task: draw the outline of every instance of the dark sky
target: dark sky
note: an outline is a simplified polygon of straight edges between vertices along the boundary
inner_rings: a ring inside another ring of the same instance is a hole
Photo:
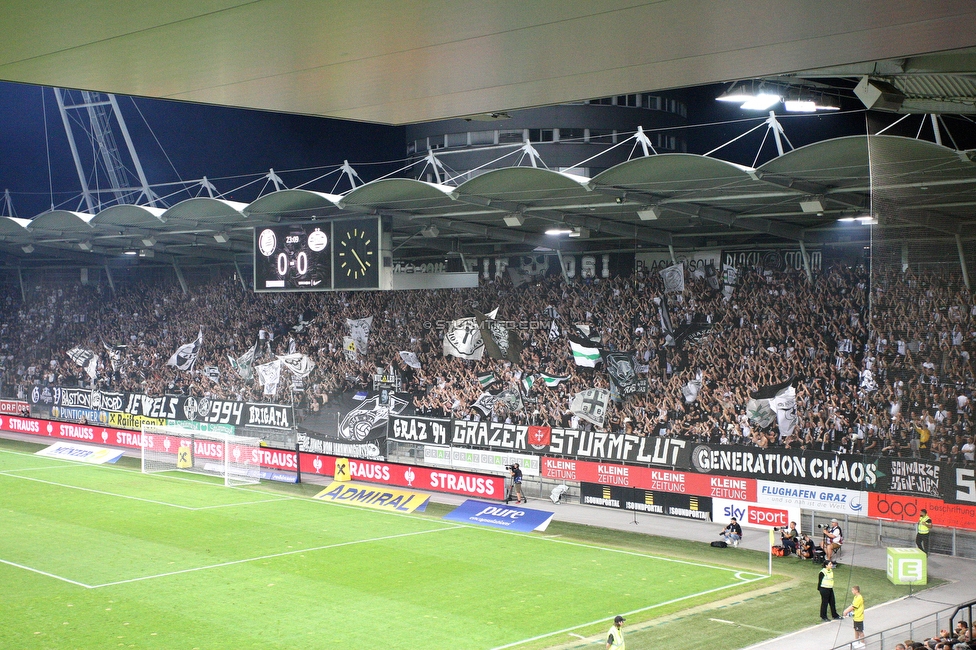
[[[403,128],[142,98],[118,97],[119,104],[150,184],[208,177],[220,192],[227,192],[274,168],[289,188],[327,172],[326,168],[293,174],[286,170],[334,166],[348,159],[365,182],[398,168],[400,163],[382,165],[366,164],[401,160],[405,153]],[[9,188],[17,216],[28,219],[50,208],[52,184],[55,204],[60,208],[77,209],[80,185],[52,89],[0,82],[0,192]],[[263,181],[224,197],[245,202],[255,199]],[[338,176],[334,175],[307,189],[331,191]],[[120,149],[125,146],[120,132],[114,131]],[[46,106],[47,137],[42,99],[42,92]],[[171,200],[171,204],[189,197],[185,194]],[[86,142],[79,141],[79,149],[91,148]],[[338,190],[350,189],[344,180]],[[49,184],[48,150],[50,154],[50,179]]]

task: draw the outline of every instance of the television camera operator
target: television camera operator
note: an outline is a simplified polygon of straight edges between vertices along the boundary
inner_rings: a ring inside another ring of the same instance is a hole
[[[509,470],[510,474],[511,484],[509,492],[506,499],[506,504],[514,499],[516,504],[526,503],[527,499],[523,496],[522,486],[523,474],[517,462],[504,466]]]

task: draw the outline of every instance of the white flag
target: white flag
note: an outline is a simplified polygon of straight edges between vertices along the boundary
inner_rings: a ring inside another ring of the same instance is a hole
[[[776,413],[781,440],[791,435],[795,429],[797,420],[796,405],[796,394],[795,389],[791,384],[776,393],[775,397],[769,399],[769,408]]]
[[[278,384],[280,379],[282,363],[277,358],[276,360],[262,365],[254,367],[259,382],[264,388],[263,395],[273,395],[277,392]]]
[[[419,359],[416,353],[409,351],[400,351],[399,355],[406,365],[412,368],[419,369],[422,367]]]
[[[481,331],[475,318],[469,317],[456,320],[450,322],[444,334],[443,347],[443,355],[475,360],[480,360],[484,353],[484,342]]]
[[[316,366],[307,355],[299,353],[295,353],[276,357],[281,364],[295,376],[302,379],[308,376]]]
[[[676,292],[679,293],[683,292],[685,287],[684,278],[684,267],[682,263],[678,263],[660,271],[663,280],[666,293]]]
[[[257,347],[256,342],[249,350],[236,359],[228,355],[228,359],[232,368],[243,379],[249,381],[253,376],[253,363]]]
[[[97,355],[92,351],[78,346],[67,351],[67,355],[78,365],[82,367],[91,379],[95,379],[98,359]]]
[[[570,410],[576,415],[602,428],[606,416],[606,412],[610,399],[610,393],[608,390],[599,388],[592,388],[580,392],[573,396],[570,402]]]
[[[197,359],[202,343],[202,329],[201,329],[196,340],[192,342],[179,346],[166,365],[173,366],[180,370],[191,371]]]
[[[356,341],[352,338],[347,336],[343,338],[343,351],[346,359],[350,361],[356,361],[358,357]]]
[[[361,319],[348,319],[346,320],[350,333],[350,337],[356,342],[356,352],[366,354],[368,349],[368,340],[371,329],[371,325],[373,320],[373,316],[369,316]]]

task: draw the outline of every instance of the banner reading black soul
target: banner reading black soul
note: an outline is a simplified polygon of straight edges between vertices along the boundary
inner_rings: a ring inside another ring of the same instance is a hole
[[[294,425],[293,410],[290,405],[255,403],[177,395],[154,396],[138,393],[122,393],[76,388],[50,386],[33,388],[30,397],[31,404],[40,408],[51,409],[55,407],[88,409],[98,411],[122,413],[138,418],[153,418],[194,421],[237,426],[252,426],[290,430]]]
[[[682,494],[646,490],[642,489],[583,482],[580,487],[581,503],[585,505],[592,505],[698,520],[711,521],[712,498]]]

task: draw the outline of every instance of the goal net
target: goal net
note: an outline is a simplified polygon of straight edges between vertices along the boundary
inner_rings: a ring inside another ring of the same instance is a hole
[[[224,433],[190,430],[178,427],[143,424],[142,431],[141,466],[143,473],[154,473],[172,471],[182,471],[221,477],[226,486],[255,484],[260,482],[260,454],[254,452],[260,447],[260,438],[239,436]]]

